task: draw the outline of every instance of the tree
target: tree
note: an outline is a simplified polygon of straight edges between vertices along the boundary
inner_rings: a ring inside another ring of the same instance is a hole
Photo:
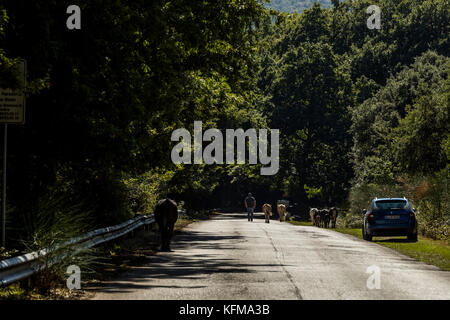
[[[430,51],[416,59],[415,63],[400,72],[388,80],[386,86],[380,89],[374,96],[354,108],[353,113],[354,157],[357,183],[370,182],[386,183],[390,181],[392,183],[401,172],[429,172],[442,168],[446,162],[445,152],[441,145],[448,132],[448,105],[445,101],[446,97],[443,92],[445,91],[444,81],[448,76],[448,58]]]
[[[326,204],[342,201],[341,195],[348,188],[351,175],[351,169],[347,156],[351,143],[350,137],[347,133],[350,123],[347,109],[351,102],[350,97],[351,85],[345,69],[338,66],[338,57],[334,54],[331,46],[325,43],[329,36],[328,19],[324,11],[315,5],[311,10],[306,10],[300,17],[294,16],[283,21],[277,28],[285,31],[284,36],[279,40],[272,41],[275,54],[265,56],[261,77],[260,84],[265,93],[272,97],[265,110],[270,117],[270,126],[281,130],[281,168],[277,178],[278,183],[289,181],[284,190],[305,207],[309,202],[307,191],[312,188],[321,189],[323,193],[314,200]],[[268,35],[269,39],[273,40],[273,35]]]
[[[10,131],[10,156],[13,160],[9,171],[12,177],[8,194],[17,225],[28,216],[33,217],[39,198],[53,193],[65,195],[67,203],[82,202],[95,218],[97,225],[108,225],[122,221],[131,216],[129,190],[126,181],[145,181],[146,172],[157,170],[177,171],[170,160],[171,132],[176,128],[192,126],[193,120],[202,120],[210,126],[227,126],[254,121],[263,121],[257,106],[260,99],[254,85],[257,68],[257,40],[261,19],[266,12],[257,0],[231,1],[137,1],[119,0],[107,2],[96,0],[80,0],[77,4],[82,10],[81,30],[67,30],[66,25],[66,8],[70,3],[66,1],[47,0],[38,2],[7,0],[2,2],[9,18],[4,27],[4,37],[0,37],[0,47],[7,56],[27,59],[29,82],[39,84],[41,89],[30,92],[27,102],[26,124]],[[184,185],[197,186],[201,176],[197,172],[185,175]],[[214,171],[207,178],[216,185]]]
[[[450,60],[447,60],[447,64],[442,66],[446,71],[442,78],[437,82],[429,92],[414,99],[413,105],[407,106],[405,117],[399,121],[399,125],[393,130],[393,148],[395,151],[395,157],[402,171],[412,174],[431,174],[445,168],[448,164],[448,142],[450,134],[450,118],[449,114],[450,98]]]

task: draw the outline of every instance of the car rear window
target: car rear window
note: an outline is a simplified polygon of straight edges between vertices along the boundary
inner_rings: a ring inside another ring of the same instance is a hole
[[[407,209],[408,207],[407,201],[405,200],[382,200],[380,201],[376,201],[375,204],[375,208],[380,210],[384,210],[403,209]]]

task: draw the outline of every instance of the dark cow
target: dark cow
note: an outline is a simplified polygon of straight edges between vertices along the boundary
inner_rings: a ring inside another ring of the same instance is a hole
[[[316,226],[318,227],[322,227],[323,221],[323,211],[322,209],[318,209],[316,216]]]
[[[322,212],[323,210],[322,217],[322,224],[324,228],[328,228],[329,227],[330,219],[330,211],[327,209],[323,209]]]
[[[317,224],[315,224],[319,227],[322,227],[327,228],[329,225],[330,218],[329,211],[328,209],[322,209],[318,211],[319,220]]]
[[[317,227],[321,227],[321,210],[317,210],[317,213],[316,211],[314,218],[315,216],[315,224]]]
[[[176,202],[170,199],[166,198],[158,202],[155,208],[154,213],[155,219],[158,224],[161,235],[161,251],[170,251],[170,243],[173,233],[175,223],[178,218],[178,211]]]
[[[330,217],[331,225],[332,228],[336,228],[336,222],[338,214],[338,211],[336,207],[333,207],[329,209],[330,213]]]

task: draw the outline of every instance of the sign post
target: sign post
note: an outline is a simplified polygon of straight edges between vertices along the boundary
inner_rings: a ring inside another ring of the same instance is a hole
[[[7,159],[7,123],[5,123],[4,126],[4,140],[3,165],[3,169],[2,176],[3,174],[2,193],[2,247],[6,248],[6,181]]]
[[[26,83],[26,61],[20,61],[17,65],[18,73],[20,77],[22,88],[18,90],[0,88],[0,123],[4,124],[3,162],[2,179],[2,195],[1,218],[1,246],[6,248],[6,210],[7,164],[7,134],[8,124],[23,124],[25,121],[25,97],[24,90]]]

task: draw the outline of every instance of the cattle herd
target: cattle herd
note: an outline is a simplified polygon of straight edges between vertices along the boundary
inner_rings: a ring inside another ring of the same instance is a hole
[[[154,214],[156,222],[158,223],[161,235],[161,251],[170,251],[170,243],[173,233],[175,223],[178,218],[178,211],[176,202],[170,199],[163,199],[158,202],[155,208]],[[323,209],[311,208],[309,213],[313,225],[320,227],[327,228],[329,227],[336,228],[336,221],[338,214],[337,208],[333,207],[329,209]],[[277,206],[277,211],[280,222],[286,221],[287,212],[286,211],[286,205],[279,203]],[[272,205],[265,203],[262,207],[265,217],[265,222],[270,224],[270,218],[272,215]]]
[[[262,210],[264,214],[266,223],[270,223],[270,218],[272,215],[272,206],[269,204],[265,203],[262,207]],[[279,218],[280,222],[286,221],[286,206],[283,204],[278,204],[277,207],[277,211]]]
[[[336,228],[336,222],[338,214],[338,211],[336,207],[334,207],[327,209],[323,209],[311,208],[309,214],[313,225],[318,227],[327,228],[331,227],[332,228]],[[272,215],[272,206],[266,203],[262,206],[262,210],[264,214],[266,223],[270,223],[270,218]],[[277,211],[279,218],[280,222],[286,221],[286,206],[283,204],[277,204]]]
[[[338,212],[337,208],[333,207],[329,209],[323,209],[311,208],[309,212],[312,224],[318,227],[327,228],[331,227],[332,228],[336,228],[336,222],[338,214]]]

